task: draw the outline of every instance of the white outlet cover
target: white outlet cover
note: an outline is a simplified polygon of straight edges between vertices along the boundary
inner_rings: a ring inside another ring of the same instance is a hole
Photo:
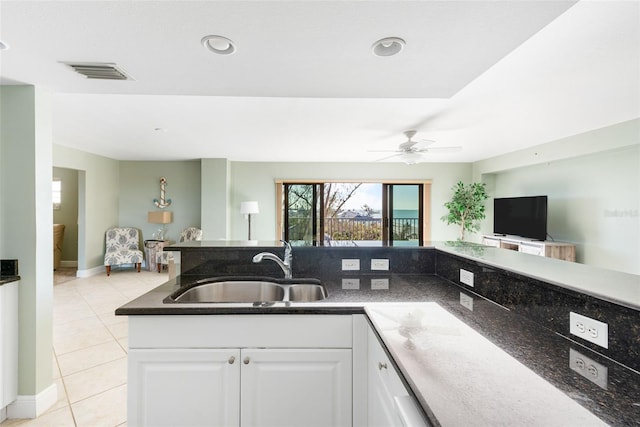
[[[360,279],[354,278],[343,278],[342,281],[342,289],[347,290],[358,290],[360,287]]]
[[[472,272],[462,269],[460,269],[460,282],[468,285],[469,286],[474,287],[474,276]]]
[[[583,339],[605,348],[608,348],[608,324],[570,311],[570,333]]]
[[[372,259],[371,262],[371,270],[379,270],[388,271],[389,269],[389,259]]]
[[[345,271],[351,271],[360,270],[360,260],[358,259],[342,259],[342,270]]]

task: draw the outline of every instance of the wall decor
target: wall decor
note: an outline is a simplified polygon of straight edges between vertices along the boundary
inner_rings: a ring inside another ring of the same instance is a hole
[[[171,199],[166,199],[165,190],[165,188],[167,184],[167,180],[163,177],[161,177],[160,182],[160,199],[154,199],[154,204],[159,208],[165,208],[171,205]]]

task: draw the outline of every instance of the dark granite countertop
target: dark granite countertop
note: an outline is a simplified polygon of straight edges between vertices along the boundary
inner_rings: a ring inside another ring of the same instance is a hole
[[[327,274],[320,278],[328,291],[328,298],[322,302],[306,303],[279,303],[266,307],[255,307],[251,304],[234,304],[164,303],[165,298],[181,286],[187,286],[203,276],[179,276],[116,310],[117,315],[251,314],[339,314],[366,313],[406,384],[422,407],[425,416],[435,425],[457,425],[461,422],[478,425],[640,425],[640,374],[498,305],[434,275],[362,274]],[[407,315],[422,314],[416,327],[415,318],[409,338],[405,322]],[[599,379],[592,382],[586,369],[592,366],[599,367]]]
[[[10,276],[0,276],[0,286],[20,280],[20,276],[17,276],[14,275]]]

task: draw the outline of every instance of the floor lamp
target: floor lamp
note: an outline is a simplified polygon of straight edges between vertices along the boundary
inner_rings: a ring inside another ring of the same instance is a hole
[[[251,215],[259,213],[259,207],[257,201],[246,201],[241,203],[240,211],[242,215],[243,214],[247,215],[248,221],[248,240],[251,241]]]

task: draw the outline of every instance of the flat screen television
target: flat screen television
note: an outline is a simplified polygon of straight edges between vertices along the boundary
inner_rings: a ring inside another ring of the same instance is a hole
[[[494,198],[494,234],[514,235],[537,240],[546,240],[547,232],[547,196],[532,196],[528,197]]]

